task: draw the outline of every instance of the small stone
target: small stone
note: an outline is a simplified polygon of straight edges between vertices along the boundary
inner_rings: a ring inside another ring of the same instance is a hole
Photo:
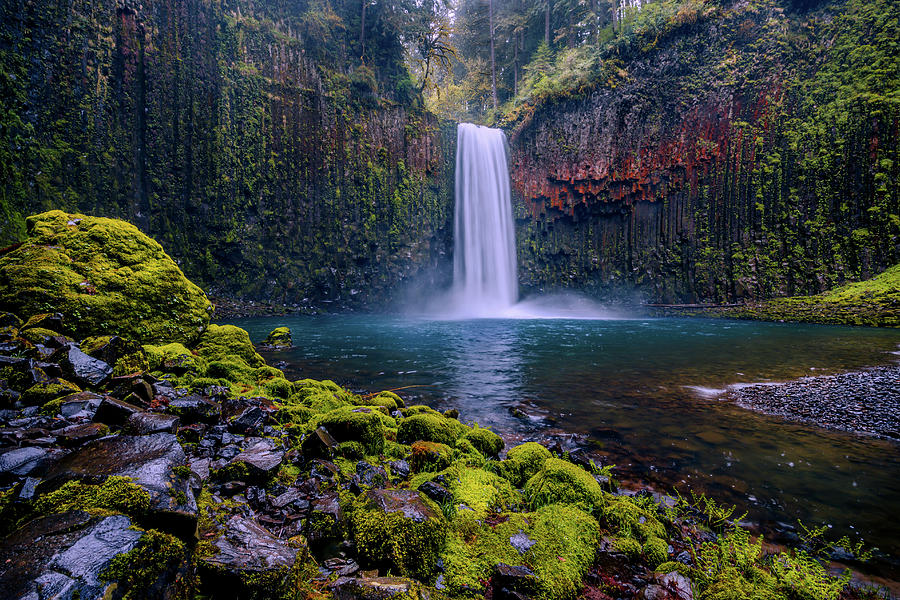
[[[60,444],[64,446],[77,446],[92,440],[97,439],[109,433],[109,429],[104,423],[85,423],[68,426],[54,432],[57,437]]]
[[[109,396],[105,396],[101,402],[95,414],[94,420],[98,422],[113,426],[120,426],[125,424],[131,415],[142,412],[142,409],[137,406]]]
[[[65,353],[59,363],[68,377],[81,385],[96,387],[108,379],[112,374],[113,368],[104,361],[89,356],[74,346],[70,346]]]
[[[326,459],[331,458],[338,446],[337,442],[324,427],[318,427],[317,429],[305,437],[301,443],[301,450],[303,454],[307,459],[322,458]]]
[[[418,490],[439,504],[443,504],[452,500],[453,497],[451,492],[444,487],[432,481],[427,481],[419,486]]]
[[[177,433],[180,420],[177,416],[165,414],[148,412],[140,412],[130,415],[123,429],[125,432],[137,435],[145,435],[153,433]]]
[[[536,541],[532,539],[526,534],[523,531],[510,537],[510,543],[520,554],[524,555],[530,548],[536,544]]]

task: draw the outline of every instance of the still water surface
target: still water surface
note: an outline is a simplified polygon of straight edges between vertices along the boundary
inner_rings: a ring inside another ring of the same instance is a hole
[[[270,364],[285,360],[288,377],[330,378],[351,389],[377,390],[416,386],[399,392],[408,402],[426,403],[439,408],[459,408],[462,419],[492,426],[498,431],[524,440],[559,430],[584,434],[603,464],[616,464],[618,476],[667,488],[703,490],[720,500],[735,505],[765,531],[784,530],[784,523],[831,524],[835,534],[861,536],[894,557],[900,556],[900,444],[815,428],[753,413],[716,399],[710,392],[737,383],[777,380],[895,362],[900,341],[900,331],[700,319],[544,320],[487,319],[460,321],[418,320],[395,316],[352,314],[347,315],[251,318],[235,320],[258,343],[276,326],[290,326],[296,348],[267,354]],[[524,420],[512,416],[509,409],[525,402],[537,408],[528,411],[544,418]]]

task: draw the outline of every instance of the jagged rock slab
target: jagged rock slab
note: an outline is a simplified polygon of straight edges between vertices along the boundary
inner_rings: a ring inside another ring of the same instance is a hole
[[[131,528],[132,522],[126,515],[114,515],[103,518],[93,517],[82,511],[72,511],[37,519],[27,524],[0,542],[0,589],[3,597],[12,600],[42,600],[52,598],[89,600],[106,598],[113,584],[101,579],[100,575],[117,555],[130,551],[138,544],[144,533]]]
[[[155,513],[161,527],[173,528],[179,531],[192,530],[196,527],[197,505],[187,479],[175,473],[175,468],[186,464],[185,454],[175,435],[166,433],[158,433],[144,436],[119,435],[93,441],[66,456],[50,468],[38,489],[38,493],[54,489],[73,479],[81,479],[93,482],[100,482],[111,476],[130,476],[135,483],[149,492],[151,497],[151,511]]]

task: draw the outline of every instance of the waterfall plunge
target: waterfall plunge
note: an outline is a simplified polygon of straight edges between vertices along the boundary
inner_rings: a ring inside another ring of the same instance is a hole
[[[456,162],[454,279],[451,292],[410,299],[409,314],[442,319],[496,318],[513,319],[603,319],[620,318],[595,302],[576,293],[568,292],[537,296],[519,302],[514,228],[512,214],[506,138],[501,130],[464,123],[458,125]]]
[[[467,123],[458,124],[455,191],[456,200],[455,207],[454,296],[457,311],[467,315],[484,317],[503,316],[516,302],[518,296],[517,267],[508,170],[506,137],[502,131]]]

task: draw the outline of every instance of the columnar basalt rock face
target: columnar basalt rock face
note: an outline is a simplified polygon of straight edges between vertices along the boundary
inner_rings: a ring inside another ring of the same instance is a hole
[[[785,12],[777,2],[728,5],[660,34],[655,42],[607,57],[591,89],[543,103],[511,124],[511,172],[516,193],[521,283],[535,287],[635,288],[654,301],[717,301],[819,292],[845,280],[871,276],[900,259],[900,194],[896,180],[898,136],[896,106],[880,93],[893,79],[883,74],[871,77],[870,63],[883,64],[889,18],[879,25],[862,3],[851,2],[808,13]],[[864,38],[871,41],[865,61],[847,65],[848,47],[857,47]]]
[[[307,30],[306,3],[209,3],[192,0],[152,0],[142,3],[105,1],[61,4],[46,2],[4,4],[0,11],[0,70],[4,98],[11,98],[3,123],[3,148],[19,148],[1,159],[8,192],[0,198],[0,246],[22,239],[26,215],[54,208],[127,219],[158,240],[192,279],[212,293],[280,303],[317,303],[324,300],[349,304],[383,299],[398,283],[431,266],[450,249],[452,201],[445,165],[454,158],[444,154],[439,125],[414,96],[397,91],[413,84],[389,64],[369,78],[355,73],[359,59],[338,41],[335,53],[311,52],[317,33]]]

